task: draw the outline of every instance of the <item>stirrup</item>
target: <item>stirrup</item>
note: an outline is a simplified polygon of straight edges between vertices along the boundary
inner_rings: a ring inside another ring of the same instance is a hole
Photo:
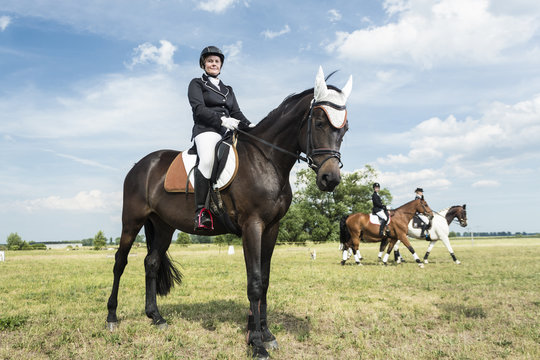
[[[214,229],[213,222],[213,217],[210,211],[207,209],[203,207],[196,215],[195,222],[195,229],[198,230],[212,230]]]

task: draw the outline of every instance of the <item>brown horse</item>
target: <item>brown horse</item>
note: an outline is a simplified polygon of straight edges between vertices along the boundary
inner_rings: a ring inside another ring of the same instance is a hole
[[[317,185],[321,191],[332,191],[340,182],[340,146],[347,129],[345,104],[352,87],[352,77],[342,90],[327,86],[320,68],[315,87],[287,98],[252,130],[239,134],[237,146],[239,165],[237,175],[228,188],[220,193],[233,224],[241,231],[247,276],[247,293],[250,305],[249,309],[247,342],[252,348],[254,358],[265,359],[269,357],[266,348],[277,348],[276,339],[267,327],[267,292],[269,285],[271,259],[278,234],[279,222],[290,206],[292,195],[289,179],[290,172],[297,159],[305,159],[317,175]],[[169,193],[164,190],[165,173],[179,151],[161,150],[148,155],[135,164],[126,177],[124,184],[121,243],[115,257],[113,288],[107,304],[109,329],[113,330],[118,324],[116,312],[120,278],[127,264],[128,254],[136,236],[144,225],[148,251],[144,262],[146,275],[146,314],[156,326],[166,326],[166,322],[159,312],[155,294],[166,295],[175,282],[180,283],[181,275],[168,257],[167,252],[175,229],[190,233],[214,235],[227,233],[226,226],[216,223],[213,232],[194,232],[193,221],[195,206],[193,194]],[[306,153],[306,158],[301,157],[299,153]]]
[[[433,213],[424,199],[417,199],[407,203],[396,209],[389,211],[391,219],[383,236],[379,236],[379,225],[371,223],[369,214],[359,213],[352,214],[342,219],[340,226],[340,239],[343,245],[343,253],[342,266],[347,259],[347,252],[350,247],[355,257],[356,263],[360,265],[361,256],[359,254],[358,249],[360,241],[367,242],[381,242],[381,252],[388,243],[387,251],[382,260],[385,266],[387,263],[388,257],[396,242],[399,240],[407,247],[420,267],[424,267],[422,262],[411,245],[407,237],[408,223],[417,212],[424,214],[429,217],[433,217]]]

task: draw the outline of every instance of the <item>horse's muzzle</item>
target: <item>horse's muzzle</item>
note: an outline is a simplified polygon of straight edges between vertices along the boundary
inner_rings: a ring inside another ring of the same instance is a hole
[[[321,191],[325,191],[330,192],[334,190],[337,185],[339,185],[341,178],[339,163],[339,161],[335,160],[325,162],[322,167],[318,169],[317,174],[317,180],[316,182],[318,187]]]

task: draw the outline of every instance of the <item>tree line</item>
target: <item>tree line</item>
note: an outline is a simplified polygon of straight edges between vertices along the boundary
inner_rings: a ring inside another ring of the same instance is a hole
[[[373,192],[372,185],[376,180],[378,175],[373,167],[366,165],[363,169],[350,173],[343,173],[341,182],[333,192],[321,192],[316,185],[316,174],[310,169],[303,169],[297,173],[292,203],[287,213],[281,221],[278,237],[278,243],[290,243],[303,244],[307,241],[322,242],[339,240],[339,222],[343,216],[358,212],[370,213],[372,208],[371,196]],[[174,242],[183,245],[195,243],[241,244],[241,239],[232,234],[212,236],[191,235],[183,232],[179,232]],[[121,237],[107,239],[101,230],[92,238],[81,240],[83,246],[90,246],[96,249],[103,248],[107,245],[118,245]],[[15,233],[8,236],[8,249],[29,249],[39,245],[25,242]],[[496,232],[474,232],[473,236],[509,236],[532,235],[524,233]],[[379,194],[384,203],[389,205],[392,201],[392,195],[388,189],[382,188]],[[471,232],[458,233],[452,231],[449,235],[453,237],[471,237]],[[135,243],[145,243],[145,236],[137,235]],[[39,244],[43,248],[45,244]]]

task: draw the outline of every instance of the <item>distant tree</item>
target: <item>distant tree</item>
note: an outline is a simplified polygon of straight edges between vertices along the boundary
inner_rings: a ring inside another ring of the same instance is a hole
[[[191,238],[189,234],[184,232],[179,232],[177,236],[176,243],[177,244],[183,245],[187,245],[191,243]]]
[[[115,240],[115,244],[118,245],[120,244],[120,240],[121,238],[120,237],[116,237]]]
[[[98,232],[93,239],[93,245],[95,250],[98,250],[104,247],[105,247],[106,243],[107,243],[107,239],[101,230]]]
[[[89,238],[81,240],[81,242],[82,246],[92,246],[93,244],[93,238]]]
[[[8,235],[7,240],[7,246],[9,250],[19,250],[23,247],[25,243],[22,239],[18,234],[19,233],[12,233]]]
[[[456,237],[456,235],[457,237],[456,232],[452,231],[450,231],[448,236],[452,238],[452,237]]]
[[[212,243],[212,237],[208,236],[191,234],[190,236],[191,238],[192,243]]]
[[[138,234],[135,239],[135,242],[138,243],[144,243],[146,242],[145,237],[144,235]]]
[[[342,180],[333,192],[321,192],[316,184],[316,175],[311,169],[304,169],[298,172],[296,182],[297,190],[294,194],[291,206],[288,212],[281,221],[278,238],[279,242],[304,242],[308,239],[316,242],[335,241],[339,240],[339,222],[343,216],[358,212],[370,213],[372,206],[371,201],[372,185],[377,176],[376,170],[367,164],[364,169],[347,174],[342,174]],[[382,189],[379,193],[385,204],[391,204],[392,197],[388,189]]]
[[[214,243],[219,245],[223,245],[227,244],[228,245],[241,243],[241,238],[233,234],[224,234],[213,237],[213,241]]]

